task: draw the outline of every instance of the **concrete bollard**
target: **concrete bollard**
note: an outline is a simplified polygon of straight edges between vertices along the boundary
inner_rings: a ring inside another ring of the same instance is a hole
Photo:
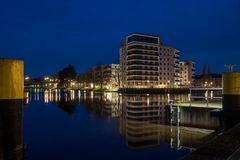
[[[5,100],[22,100],[24,97],[24,63],[22,60],[6,59],[0,59],[0,101]]]
[[[240,72],[228,72],[223,74],[223,111],[229,112],[240,111]]]

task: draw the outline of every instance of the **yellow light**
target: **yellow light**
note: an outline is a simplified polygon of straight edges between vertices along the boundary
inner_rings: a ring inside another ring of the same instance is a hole
[[[91,82],[90,87],[93,88],[93,83],[92,84]]]

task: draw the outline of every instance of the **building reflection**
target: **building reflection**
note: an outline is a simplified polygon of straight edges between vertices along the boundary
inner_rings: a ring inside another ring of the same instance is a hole
[[[24,150],[25,146],[23,143],[23,133],[22,106],[22,102],[17,101],[13,100],[14,101],[1,101],[0,104],[0,160],[23,160],[24,158]]]
[[[116,93],[112,94],[114,93],[105,93],[103,94],[104,100],[104,111],[106,114],[111,116],[112,117],[118,117],[120,116],[121,106],[120,106],[122,102],[121,101],[121,97]]]
[[[119,117],[120,115],[121,105],[121,99],[118,93],[113,93],[91,92],[84,92],[81,94],[84,94],[80,97],[79,101],[82,106],[86,106],[86,109],[93,113],[95,113],[96,116],[107,117]]]
[[[167,95],[124,95],[122,98],[122,113],[120,119],[120,133],[124,138],[127,146],[134,149],[158,146],[163,142],[169,144],[171,148],[181,149],[182,148],[188,148],[193,149],[200,145],[203,141],[203,138],[213,132],[212,128],[217,127],[220,123],[211,124],[209,122],[209,127],[206,123],[203,128],[199,128],[198,123],[186,124],[183,126],[179,123],[173,123],[169,117],[173,117],[175,113],[170,112],[170,114],[174,114],[169,116],[169,112],[167,105],[171,99],[182,101],[188,101],[188,95],[173,95],[175,96]],[[208,117],[208,115],[203,111],[197,112],[192,116],[196,116],[200,121],[204,121],[206,119],[201,119],[198,117]],[[177,110],[179,120],[182,116],[181,110]]]
[[[141,95],[136,96],[134,95],[124,95],[122,99],[123,99],[122,108],[122,116],[120,117],[121,135],[124,137],[126,145],[131,148],[140,148],[145,147],[156,146],[160,144],[160,140],[159,133],[158,124],[164,120],[164,108],[159,105],[159,97],[157,96]]]

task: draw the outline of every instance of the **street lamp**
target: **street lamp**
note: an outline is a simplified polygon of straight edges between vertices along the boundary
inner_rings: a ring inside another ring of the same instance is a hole
[[[230,70],[230,72],[233,72],[234,68],[235,66],[236,68],[236,64],[227,64],[224,66]]]
[[[27,77],[25,77],[25,80],[29,80],[30,79],[27,75]]]

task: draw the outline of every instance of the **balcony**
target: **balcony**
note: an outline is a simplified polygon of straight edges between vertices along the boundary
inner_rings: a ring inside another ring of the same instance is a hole
[[[160,75],[157,73],[127,73],[127,76],[155,76],[153,77],[158,76]]]
[[[158,52],[148,52],[138,51],[139,50],[135,51],[127,52],[127,56],[134,55],[138,55],[151,56],[159,56]]]
[[[150,68],[136,67],[131,67],[127,68],[127,71],[153,71],[158,72],[158,68],[154,67],[156,68]]]
[[[130,77],[132,78],[127,78],[128,81],[134,81],[138,80],[145,81],[158,81],[158,78],[142,77]]]
[[[158,51],[158,47],[153,46],[149,46],[137,45],[130,45],[132,46],[128,46],[127,49],[127,50],[138,49],[145,50],[154,51]]]
[[[134,57],[130,57],[126,59],[129,61],[133,61],[131,60],[136,61],[138,60],[143,61],[154,61],[158,62],[158,58],[147,57],[135,56]]]
[[[154,62],[156,63],[150,63],[152,62],[148,63],[141,61],[134,61],[132,62],[128,62],[127,64],[128,66],[133,65],[138,65],[142,66],[140,65],[147,66],[159,66],[159,63]]]

